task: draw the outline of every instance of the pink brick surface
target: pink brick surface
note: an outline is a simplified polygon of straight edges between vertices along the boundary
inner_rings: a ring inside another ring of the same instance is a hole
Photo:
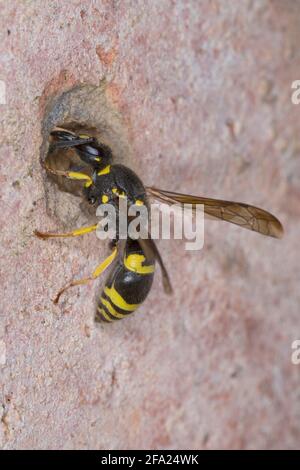
[[[6,81],[6,105],[0,105],[1,125],[0,217],[1,227],[0,397],[1,401],[0,442],[3,449],[42,449],[223,448],[298,448],[300,441],[299,367],[291,364],[291,341],[300,337],[299,311],[300,107],[291,104],[291,82],[299,78],[300,2],[274,0],[148,1],[13,1],[1,3],[1,62],[0,79]],[[71,278],[86,276],[107,253],[107,247],[91,234],[72,241],[42,242],[32,237],[34,228],[64,230],[84,223],[77,198],[64,194],[70,216],[65,222],[46,211],[44,177],[39,161],[42,122],[48,99],[80,83],[96,85],[106,78],[107,95],[123,119],[132,153],[128,162],[146,182],[163,188],[249,202],[272,210],[282,219],[287,233],[281,242],[209,220],[205,227],[205,247],[200,253],[187,253],[179,240],[159,244],[172,279],[174,294],[171,299],[163,294],[159,272],[148,300],[135,316],[108,326],[94,325],[95,298],[102,282],[69,291],[57,307],[50,301],[60,287]]]

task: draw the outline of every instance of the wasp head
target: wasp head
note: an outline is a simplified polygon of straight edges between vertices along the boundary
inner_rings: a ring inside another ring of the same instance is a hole
[[[98,142],[96,138],[83,134],[75,134],[74,132],[61,128],[56,128],[50,134],[52,138],[51,146],[51,150],[74,148],[80,159],[89,165],[95,170],[100,170],[110,163],[112,159],[112,154],[111,150],[107,145]]]
[[[112,162],[112,151],[107,145],[100,143],[95,139],[90,143],[76,146],[75,150],[81,159],[83,161],[88,164],[92,166],[94,170],[100,170]]]

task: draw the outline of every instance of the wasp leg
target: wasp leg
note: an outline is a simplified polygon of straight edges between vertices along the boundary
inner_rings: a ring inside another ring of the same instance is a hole
[[[92,184],[92,178],[88,175],[84,173],[75,171],[67,171],[54,169],[50,167],[45,163],[44,162],[44,166],[45,170],[52,174],[59,176],[63,176],[69,179],[76,180],[83,180],[87,181],[87,184]]]
[[[74,171],[54,170],[47,167],[47,171],[48,171],[58,176],[63,176],[69,179],[76,180],[85,180],[91,183],[92,183],[92,179],[89,175],[79,172]]]
[[[99,265],[89,277],[77,280],[75,280],[71,281],[62,288],[58,293],[53,301],[56,305],[58,303],[59,299],[63,292],[64,292],[71,287],[79,285],[83,285],[98,278],[110,265],[114,260],[116,257],[118,251],[117,247],[115,247],[111,254]]]
[[[43,232],[36,230],[35,229],[34,233],[37,237],[42,239],[53,238],[61,238],[74,237],[86,234],[96,230],[97,228],[97,224],[94,225],[86,227],[84,227],[65,233],[59,233]]]

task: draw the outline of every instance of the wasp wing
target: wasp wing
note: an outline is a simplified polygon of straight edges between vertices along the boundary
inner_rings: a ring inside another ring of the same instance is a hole
[[[168,294],[172,294],[172,288],[168,273],[162,259],[158,249],[154,241],[150,238],[150,234],[148,239],[138,238],[137,242],[138,241],[148,261],[153,262],[151,261],[157,260],[160,266],[162,274],[162,278],[164,291]]]
[[[283,227],[280,221],[272,214],[260,208],[247,204],[243,203],[195,196],[167,191],[152,187],[146,188],[148,194],[155,199],[168,204],[180,204],[178,205],[188,204],[192,205],[194,210],[201,203],[204,207],[204,213],[216,219],[220,219],[259,233],[268,236],[279,238],[283,237]]]

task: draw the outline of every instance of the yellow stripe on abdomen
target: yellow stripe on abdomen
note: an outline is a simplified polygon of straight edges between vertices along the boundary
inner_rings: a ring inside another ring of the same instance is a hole
[[[107,300],[102,297],[101,296],[100,302],[101,300],[101,304],[103,304],[112,316],[117,317],[115,318],[121,319],[125,317],[126,315],[127,314],[123,314],[116,311],[111,303]]]
[[[128,256],[124,258],[124,266],[129,270],[133,272],[135,272],[139,274],[150,274],[154,273],[155,269],[155,268],[154,264],[148,265],[143,265],[146,259],[144,255],[138,254],[129,254]]]
[[[110,317],[100,305],[97,309],[101,317],[102,316],[106,321],[111,322],[114,320],[111,318]]]
[[[111,302],[114,305],[120,309],[124,310],[126,312],[132,312],[137,309],[140,304],[130,304],[125,301],[122,296],[118,293],[114,287],[113,285],[111,288],[107,287],[104,288],[104,292]]]

